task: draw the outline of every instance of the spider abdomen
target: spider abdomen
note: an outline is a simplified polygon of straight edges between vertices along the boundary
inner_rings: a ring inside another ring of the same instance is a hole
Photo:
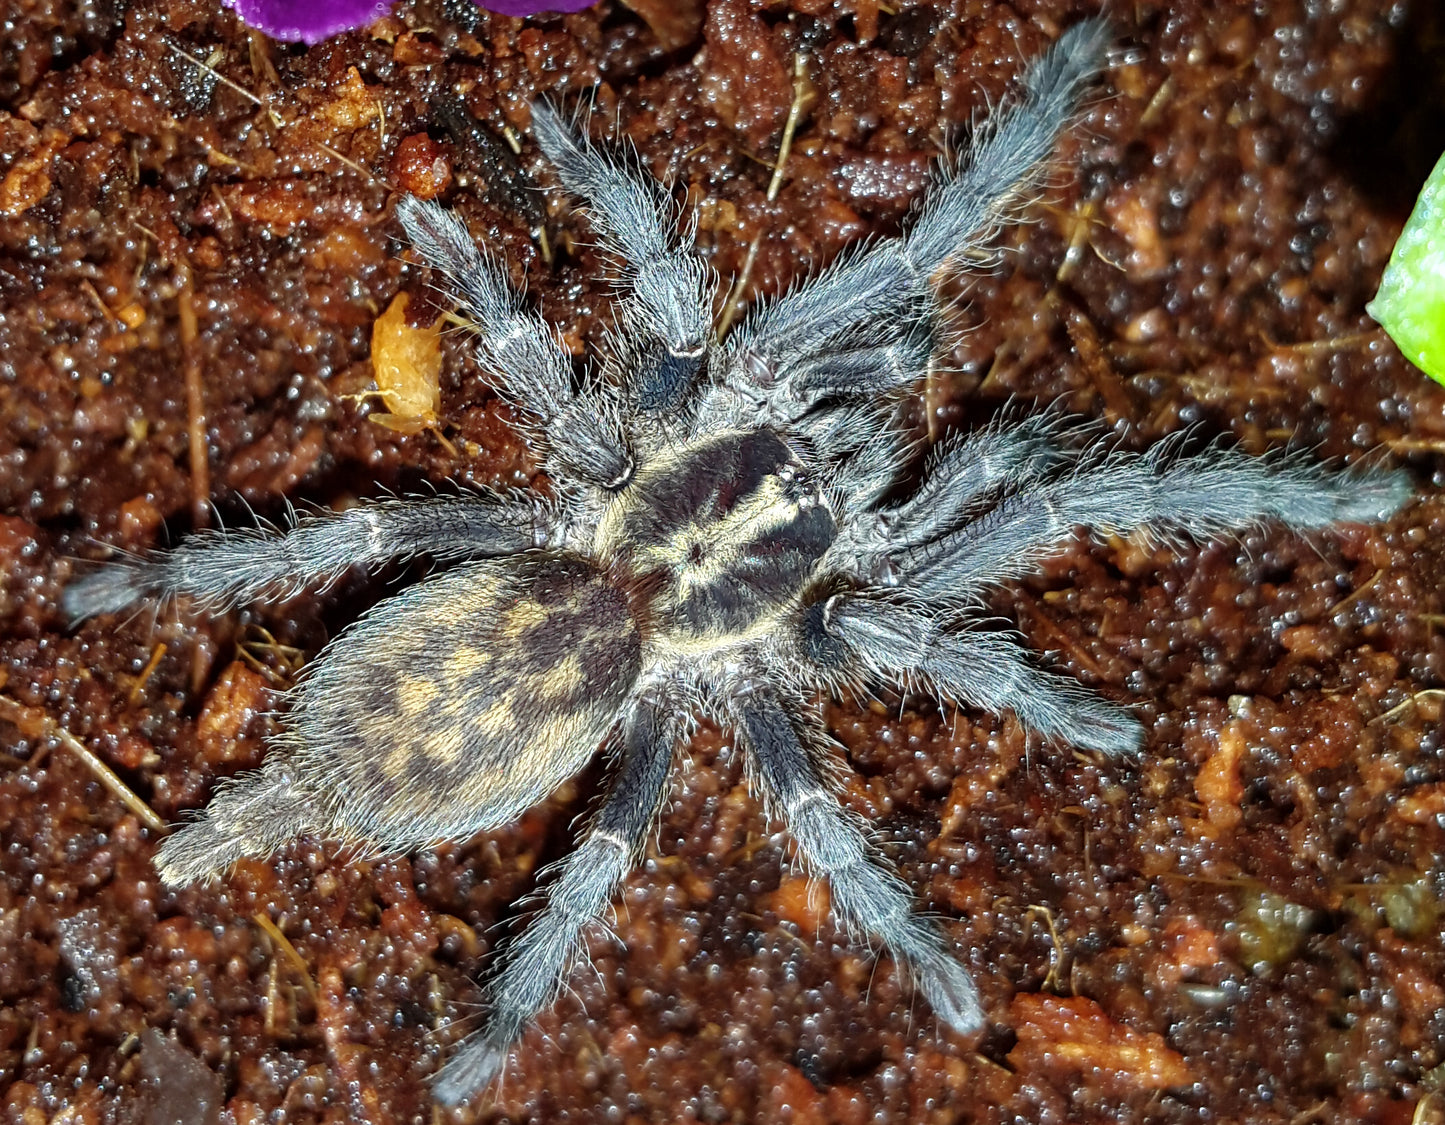
[[[504,824],[585,763],[605,736],[641,667],[641,633],[626,596],[604,572],[581,558],[562,556],[467,566],[420,584],[365,616],[295,690],[290,724],[291,764],[301,786],[332,795],[331,827],[396,845],[471,834],[479,824]]]
[[[742,637],[799,598],[817,562],[837,535],[835,517],[788,444],[772,430],[730,432],[665,452],[642,467],[604,515],[595,540],[597,553],[652,590],[652,620],[660,633],[686,645],[699,641],[722,646]]]

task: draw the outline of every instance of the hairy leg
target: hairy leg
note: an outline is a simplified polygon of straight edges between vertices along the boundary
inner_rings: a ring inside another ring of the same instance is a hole
[[[292,772],[281,760],[272,760],[257,771],[251,771],[222,782],[205,809],[160,842],[155,861],[163,883],[173,888],[218,877],[241,858],[270,856],[302,833],[323,831],[306,796],[297,789]]]
[[[830,554],[830,564],[870,582],[891,586],[896,581],[891,555],[928,543],[957,528],[989,496],[1011,490],[1054,469],[1073,455],[1060,441],[1063,427],[1056,413],[1035,414],[1016,424],[995,424],[960,439],[943,442],[931,452],[920,484],[907,499],[898,504],[860,513],[846,523]]]
[[[441,559],[477,558],[512,554],[547,544],[558,531],[555,514],[539,503],[463,494],[378,501],[344,511],[300,515],[287,531],[264,528],[206,531],[187,538],[178,547],[104,565],[79,578],[66,588],[62,606],[73,621],[119,610],[144,597],[194,596],[210,609],[221,610],[260,599],[290,597],[309,586],[334,581],[352,566],[376,566],[398,558],[424,554]]]
[[[936,189],[927,194],[923,211],[905,236],[906,258],[913,271],[925,278],[961,256],[985,249],[999,227],[1016,217],[1019,205],[1029,203],[1038,186],[1042,170],[1062,131],[1078,111],[1083,94],[1104,68],[1106,54],[1113,35],[1106,19],[1087,19],[1068,28],[1044,54],[1031,64],[1023,80],[1023,95],[990,115]]]
[[[549,448],[549,463],[565,477],[608,490],[623,486],[633,468],[621,419],[621,405],[614,393],[600,383],[582,394],[574,390],[572,361],[553,330],[526,306],[510,285],[502,266],[478,245],[461,219],[438,204],[403,195],[395,210],[408,240],[431,268],[442,274],[476,330],[478,359],[502,392],[539,421]]]
[[[533,132],[541,148],[556,168],[565,188],[585,200],[591,220],[609,250],[619,258],[623,268],[622,280],[629,293],[618,308],[622,330],[617,343],[625,343],[627,355],[615,357],[642,411],[665,410],[677,404],[692,385],[711,337],[712,283],[707,267],[681,244],[676,234],[677,206],[657,181],[584,138],[545,100],[533,104]]]
[[[637,700],[623,730],[621,764],[606,799],[592,821],[580,846],[560,864],[560,875],[547,891],[547,904],[522,933],[503,949],[500,967],[487,988],[488,1019],[482,1031],[466,1040],[439,1074],[433,1091],[439,1103],[452,1105],[464,1103],[482,1091],[500,1071],[509,1050],[536,1015],[553,1002],[581,947],[584,929],[603,914],[617,886],[635,864],[664,797],[672,757],[673,735],[664,713],[652,701]]]
[[[930,280],[942,267],[988,244],[996,229],[1026,202],[1059,135],[1074,115],[1083,92],[1102,69],[1110,32],[1104,20],[1086,20],[1069,29],[1025,74],[1023,96],[1003,105],[971,141],[958,160],[945,168],[926,196],[923,211],[904,237],[880,241],[845,256],[816,279],[753,313],[729,339],[715,363],[725,384],[743,383],[763,372],[773,383],[785,380],[793,369],[832,347],[846,333],[918,317],[934,300]],[[872,346],[888,346],[893,340],[873,338]]]
[[[1030,481],[977,518],[933,542],[899,553],[897,564],[912,592],[924,600],[959,600],[984,587],[1030,573],[1042,559],[1069,541],[1078,526],[1121,535],[1145,528],[1204,539],[1266,521],[1277,521],[1300,531],[1344,521],[1373,521],[1386,518],[1408,500],[1413,490],[1405,473],[1380,470],[1359,470],[1337,473],[1297,458],[1255,458],[1233,450],[1215,448],[1181,458],[1175,445],[1167,443],[1143,455],[1109,451],[1099,445],[1076,459],[1076,468],[1042,481]]]
[[[939,925],[915,913],[907,886],[871,854],[861,820],[842,809],[816,761],[802,743],[780,701],[764,689],[736,702],[734,716],[766,799],[784,821],[809,869],[828,879],[834,912],[850,927],[877,938],[909,974],[939,1016],[958,1031],[968,1033],[983,1027],[984,1016],[972,978],[950,950],[950,943]]]
[[[787,387],[803,406],[835,399],[851,400],[873,398],[910,387],[925,374],[934,349],[932,334],[926,330],[927,322],[922,320],[906,335],[885,344],[839,349],[836,354],[820,355],[798,365],[791,374]]]
[[[833,460],[814,463],[831,503],[839,524],[839,536],[829,548],[827,570],[852,572],[853,542],[843,537],[874,521],[876,510],[897,484],[902,469],[912,457],[914,435],[907,427],[907,420],[896,410],[882,411],[875,407],[857,406],[832,409],[809,418],[805,435],[818,448],[828,448],[838,453]],[[822,431],[816,439],[812,433]]]
[[[1125,710],[1106,701],[1073,680],[1035,667],[1019,644],[1006,635],[991,632],[950,630],[926,614],[883,599],[840,595],[809,607],[804,623],[808,656],[824,667],[843,670],[855,676],[907,687],[920,683],[941,697],[995,712],[1011,709],[1026,727],[1077,746],[1119,754],[1135,754],[1143,743],[1143,726]]]

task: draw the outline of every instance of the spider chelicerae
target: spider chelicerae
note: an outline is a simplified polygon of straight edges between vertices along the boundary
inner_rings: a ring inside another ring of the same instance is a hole
[[[990,710],[1012,710],[1026,726],[1051,739],[1120,756],[1139,750],[1144,730],[1128,711],[1037,665],[1015,639],[981,625],[982,594],[1029,571],[1080,528],[1208,535],[1273,519],[1298,529],[1388,516],[1411,494],[1404,475],[1372,469],[1336,475],[1298,458],[1255,459],[1216,446],[1188,455],[1174,443],[1133,455],[1047,413],[938,442],[908,491],[914,444],[898,420],[899,403],[926,371],[946,332],[933,282],[973,256],[1036,188],[1048,154],[1103,64],[1110,34],[1102,20],[1076,25],[1026,71],[1020,92],[979,127],[960,158],[946,163],[905,234],[860,248],[717,339],[711,317],[714,279],[677,231],[672,198],[630,161],[591,144],[545,103],[533,108],[534,136],[621,265],[616,321],[597,377],[580,380],[556,335],[521,301],[460,219],[435,204],[402,197],[396,210],[410,244],[445,281],[476,330],[478,357],[544,448],[552,495],[463,494],[387,500],[296,519],[290,529],[207,532],[163,552],[103,566],[68,587],[65,607],[76,618],[117,610],[146,595],[188,595],[218,609],[330,582],[347,570],[418,554],[456,564],[378,605],[328,645],[290,693],[286,730],[261,770],[222,784],[202,815],[160,844],[158,866],[173,887],[217,875],[242,856],[268,855],[302,832],[400,851],[505,825],[605,749],[616,757],[610,786],[527,927],[504,947],[487,986],[485,1022],[441,1070],[434,1093],[442,1103],[464,1102],[487,1086],[530,1021],[555,998],[592,924],[638,857],[666,794],[674,751],[701,714],[733,732],[766,808],[786,825],[808,870],[830,881],[832,910],[846,926],[881,942],[947,1024],[967,1034],[985,1022],[977,992],[943,924],[915,912],[907,886],[879,860],[861,817],[841,807],[818,698],[883,683]]]

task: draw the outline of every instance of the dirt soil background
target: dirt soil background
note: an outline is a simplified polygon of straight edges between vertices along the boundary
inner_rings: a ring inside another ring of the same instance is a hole
[[[963,343],[919,399],[920,431],[977,425],[1017,399],[1067,405],[1138,447],[1190,425],[1258,452],[1285,447],[1405,463],[1424,497],[1385,526],[1166,549],[1135,540],[1080,545],[997,603],[1041,652],[1142,715],[1151,734],[1137,766],[1040,744],[1010,718],[895,697],[831,704],[827,718],[855,770],[845,795],[965,953],[992,1023],[971,1041],[944,1030],[894,971],[838,932],[750,795],[723,736],[705,729],[690,748],[656,846],[620,893],[616,931],[514,1054],[502,1091],[455,1117],[488,1122],[1445,1121],[1445,597],[1445,393],[1405,362],[1364,312],[1413,195],[1444,144],[1445,24],[1428,2],[1138,3],[1112,5],[1120,46],[1030,225],[1004,233],[1005,261],[958,286]],[[78,559],[173,541],[193,527],[445,482],[539,487],[536,459],[454,334],[448,336],[436,429],[401,435],[370,420],[372,322],[405,290],[413,325],[437,315],[422,272],[407,263],[390,210],[401,188],[456,205],[582,354],[607,325],[607,267],[527,134],[533,98],[596,96],[595,133],[626,136],[695,218],[702,255],[749,298],[778,292],[861,237],[896,231],[923,187],[930,163],[1087,4],[813,0],[617,5],[524,22],[424,0],[309,51],[250,33],[216,3],[6,0],[0,48],[0,1085],[7,1122],[432,1122],[427,1077],[477,1015],[477,975],[606,776],[594,766],[511,828],[410,857],[357,861],[309,839],[209,887],[165,891],[150,862],[159,832],[263,755],[276,694],[325,640],[417,567],[222,616],[150,609],[69,629],[57,600]],[[794,95],[803,109],[775,200],[767,194]],[[84,752],[114,771],[133,803],[103,785]]]

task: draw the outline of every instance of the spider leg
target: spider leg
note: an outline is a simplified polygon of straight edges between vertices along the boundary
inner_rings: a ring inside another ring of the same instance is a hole
[[[841,407],[817,413],[817,423],[805,432],[816,448],[827,449],[837,454],[827,461],[814,461],[838,520],[839,536],[829,548],[829,558],[846,558],[853,538],[875,519],[875,510],[896,484],[901,470],[911,456],[912,436],[894,412],[885,413],[864,407]],[[829,564],[830,569],[851,569],[847,564],[836,566]]]
[[[911,331],[894,341],[839,349],[835,352],[812,357],[793,368],[788,383],[789,390],[799,403],[809,405],[831,399],[854,399],[873,398],[890,389],[908,387],[925,370],[933,350],[933,335],[927,330],[927,321],[920,321]]]
[[[957,631],[943,627],[933,618],[890,601],[867,597],[838,595],[808,608],[803,622],[808,655],[819,664],[906,687],[920,681],[939,696],[996,713],[1011,709],[1027,728],[1076,746],[1117,754],[1136,754],[1144,738],[1143,726],[1124,709],[1106,701],[1072,679],[1034,667],[1020,645],[1004,634],[973,630]]]
[[[890,550],[895,552],[928,543],[956,528],[990,494],[1017,488],[1059,466],[1071,455],[1059,442],[1061,425],[1057,414],[1047,412],[1029,417],[1015,425],[995,424],[957,440],[946,440],[933,448],[920,484],[904,502],[859,514],[847,522],[830,552],[830,563],[837,568],[864,574],[869,580],[888,584],[887,572],[865,572],[866,561],[888,560]]]
[[[629,480],[633,467],[616,396],[600,385],[580,394],[574,390],[571,357],[545,322],[525,306],[509,283],[502,266],[476,243],[461,218],[435,203],[403,195],[395,210],[408,240],[430,267],[444,276],[477,333],[477,357],[502,392],[540,422],[550,449],[549,460],[564,476],[604,489],[616,489]]]
[[[676,235],[677,209],[672,199],[654,179],[593,143],[569,126],[557,109],[544,101],[537,101],[532,110],[534,135],[568,191],[584,199],[591,220],[607,247],[622,261],[622,283],[629,293],[619,306],[620,341],[625,341],[628,353],[618,364],[626,371],[638,408],[644,411],[666,410],[676,405],[693,383],[711,339],[712,279],[705,264],[689,252]]]
[[[206,809],[161,841],[154,862],[165,886],[178,887],[215,878],[242,858],[274,854],[297,835],[322,830],[305,794],[296,789],[294,773],[280,761],[268,761],[262,768],[221,782]]]
[[[285,532],[264,528],[206,531],[190,536],[173,550],[154,552],[99,567],[67,586],[62,607],[73,622],[119,610],[143,597],[191,595],[215,611],[260,599],[290,597],[307,586],[334,581],[352,566],[376,566],[400,557],[423,554],[446,559],[507,555],[545,545],[561,531],[556,513],[535,502],[464,495],[377,501],[339,513],[302,514]]]
[[[959,1032],[970,1033],[984,1026],[984,1014],[971,976],[950,950],[949,940],[939,925],[914,912],[912,899],[905,884],[872,855],[861,819],[843,809],[814,756],[804,746],[778,698],[762,688],[736,704],[736,720],[765,797],[782,818],[808,867],[829,881],[833,909],[847,925],[878,938],[908,973],[939,1016]]]
[[[770,370],[759,366],[744,397],[751,399],[741,419],[745,424],[781,427],[810,441],[817,462],[836,462],[867,442],[847,419],[853,414],[871,414],[882,424],[896,405],[896,393],[911,387],[925,374],[935,347],[935,318],[929,309],[913,317],[904,319],[896,332],[888,332],[872,325],[866,332],[848,331],[792,366],[784,379],[774,380]]]
[[[636,862],[664,797],[672,757],[673,734],[660,703],[639,698],[623,729],[621,765],[605,800],[592,821],[580,846],[560,864],[560,875],[547,892],[547,905],[502,952],[501,966],[487,989],[488,1019],[482,1031],[465,1041],[437,1076],[433,1093],[441,1104],[458,1105],[480,1093],[500,1071],[509,1050],[536,1015],[553,1002],[581,948],[584,929],[603,914],[617,886]]]
[[[923,280],[959,257],[982,248],[1034,193],[1044,166],[1061,133],[1076,113],[1083,93],[1103,69],[1112,34],[1108,21],[1096,18],[1074,24],[1028,68],[1023,81],[1023,96],[991,115],[982,129],[974,136],[956,167],[926,196],[923,210],[905,237],[905,258],[913,273]]]
[[[932,278],[939,270],[987,244],[994,232],[1026,202],[1058,137],[1075,112],[1082,93],[1102,69],[1110,35],[1107,22],[1095,19],[1074,25],[1026,71],[1022,96],[1002,106],[976,134],[960,160],[946,167],[928,194],[922,211],[905,236],[876,242],[839,260],[817,278],[756,311],[730,337],[715,362],[716,382],[732,385],[761,381],[765,385],[790,379],[795,368],[834,350],[852,334],[852,348],[895,346],[901,340],[879,335],[881,326],[927,317],[933,305]],[[885,363],[873,369],[875,393],[885,393],[896,386],[897,374]]]
[[[912,593],[923,601],[955,601],[984,587],[1026,574],[1083,526],[1105,533],[1126,534],[1144,528],[1205,538],[1273,519],[1299,531],[1345,521],[1369,522],[1386,518],[1408,500],[1413,491],[1405,473],[1373,469],[1334,473],[1297,458],[1254,458],[1233,450],[1212,448],[1191,456],[1177,457],[1175,444],[1165,443],[1143,455],[1108,450],[1100,444],[1078,456],[1075,472],[1027,482],[991,509],[947,535],[902,554],[895,560]]]

